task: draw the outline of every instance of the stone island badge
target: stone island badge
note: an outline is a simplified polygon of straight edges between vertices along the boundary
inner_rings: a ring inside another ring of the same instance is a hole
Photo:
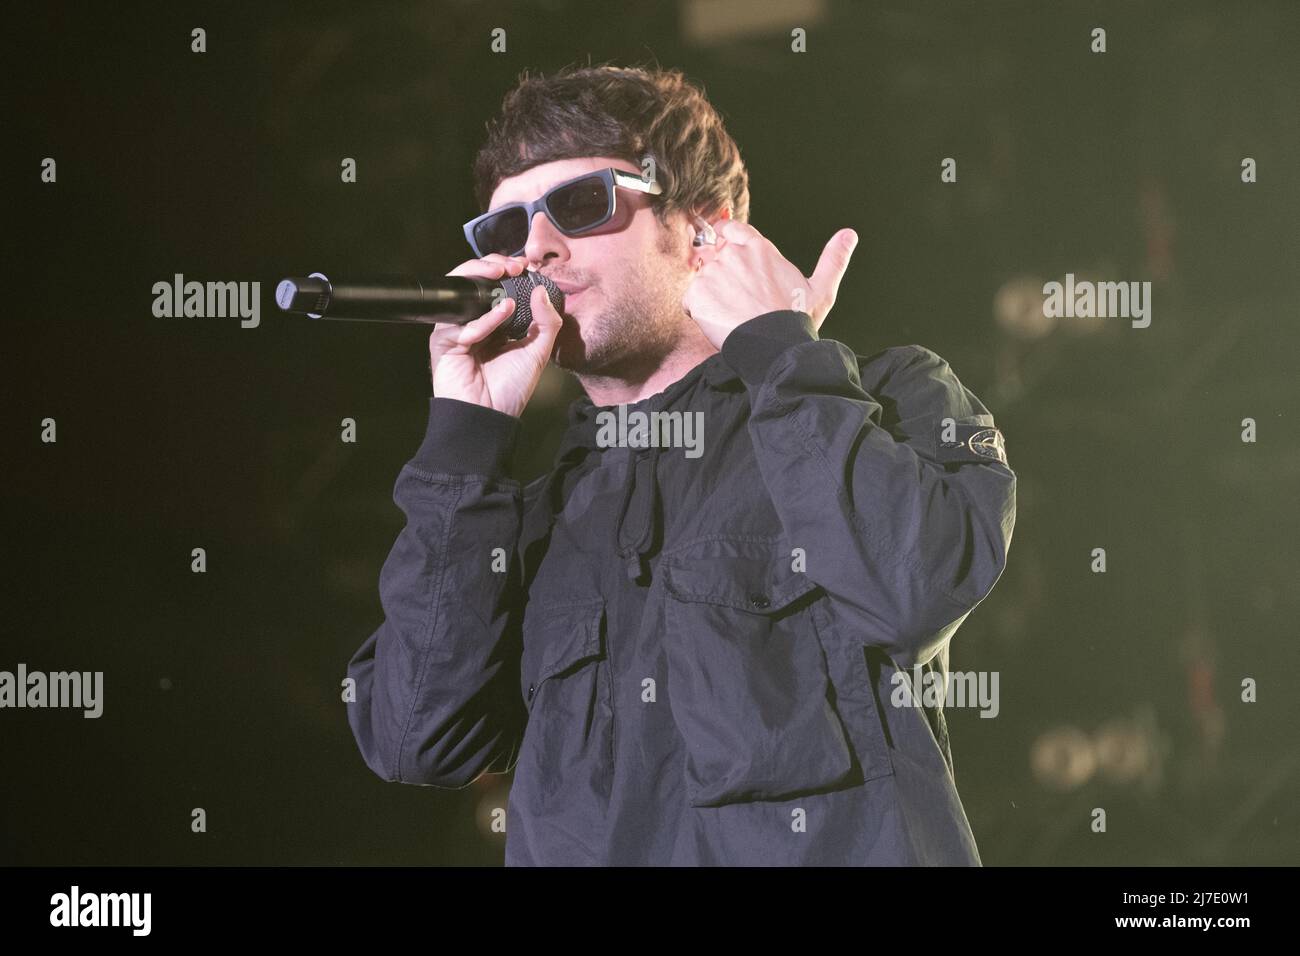
[[[948,428],[949,435],[955,434],[954,440],[944,441],[944,426],[940,423],[935,426],[937,460],[941,462],[982,461],[999,461],[1006,466],[1007,462],[1003,435],[998,428],[969,424],[956,424]]]

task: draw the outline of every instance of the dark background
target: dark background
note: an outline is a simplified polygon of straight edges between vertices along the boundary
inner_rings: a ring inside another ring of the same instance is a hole
[[[986,864],[1293,864],[1300,861],[1300,750],[1296,736],[1299,437],[1296,421],[1300,6],[1293,3],[863,3],[793,0],[764,28],[765,4],[611,3],[548,2],[32,7],[7,30],[6,232],[5,580],[0,669],[105,671],[105,715],[88,721],[76,710],[0,710],[0,862],[27,864],[500,864],[504,838],[483,828],[489,810],[503,805],[510,777],[487,775],[462,792],[384,784],[361,763],[339,696],[346,660],[381,621],[377,574],[404,520],[390,499],[395,478],[423,435],[429,393],[427,330],[286,318],[272,304],[276,279],[312,271],[443,273],[468,256],[459,225],[476,214],[468,168],[488,118],[523,69],[549,72],[568,62],[677,66],[705,87],[738,142],[751,173],[752,223],[808,273],[834,230],[852,225],[863,238],[823,332],[863,353],[918,342],[940,353],[998,417],[1018,479],[1019,513],[1006,574],[952,641],[952,669],[1000,672],[1000,716],[949,710],[958,786]],[[1042,282],[1065,275],[1153,283],[1152,323],[1075,318],[1034,330]],[[261,327],[243,330],[238,318],[154,318],[152,284],[180,272],[190,281],[261,281]],[[530,475],[547,468],[575,382],[550,368],[525,416]],[[1092,27],[1107,28],[1108,53],[1089,52]],[[58,160],[58,184],[39,182],[43,157]],[[790,52],[792,27],[808,29],[808,53]],[[958,183],[940,183],[939,162],[958,159]],[[208,573],[190,573],[191,548],[207,549]],[[1243,156],[1258,160],[1259,182],[1240,182]],[[1107,808],[1107,833],[1089,831],[1091,808]],[[490,53],[489,32],[506,28],[508,53]],[[358,182],[340,183],[342,157],[357,159]],[[1108,573],[1090,572],[1092,548],[1107,548]],[[58,444],[39,441],[44,417],[58,420]],[[207,29],[207,53],[190,53],[192,27]],[[1258,703],[1239,701],[1242,678],[1258,681]],[[358,443],[339,441],[343,417],[358,421]],[[192,808],[207,810],[208,832],[190,832]],[[1239,440],[1246,416],[1258,421],[1258,443]]]

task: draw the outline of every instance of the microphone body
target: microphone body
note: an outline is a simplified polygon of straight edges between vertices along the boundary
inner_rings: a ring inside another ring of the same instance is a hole
[[[564,294],[550,279],[537,273],[526,271],[517,277],[505,276],[498,280],[451,276],[432,278],[393,276],[364,279],[331,279],[318,272],[306,277],[289,277],[278,282],[275,299],[281,311],[305,314],[314,319],[431,324],[442,323],[462,325],[483,315],[505,296],[515,300],[515,311],[502,327],[508,339],[522,338],[532,322],[531,293],[537,285],[545,286],[552,304],[559,313],[564,307]]]

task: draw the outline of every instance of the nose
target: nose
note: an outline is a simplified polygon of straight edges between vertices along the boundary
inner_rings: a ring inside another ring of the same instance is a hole
[[[540,265],[552,259],[567,260],[568,253],[565,236],[556,229],[544,212],[539,210],[534,215],[530,226],[529,235],[522,254],[533,264]]]

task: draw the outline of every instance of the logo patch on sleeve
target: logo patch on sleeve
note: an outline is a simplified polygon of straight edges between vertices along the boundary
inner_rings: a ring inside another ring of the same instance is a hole
[[[1007,465],[1004,437],[998,428],[974,424],[955,424],[946,430],[950,433],[955,433],[955,440],[944,441],[944,426],[940,423],[935,426],[937,461],[942,462],[985,461],[997,461]]]

